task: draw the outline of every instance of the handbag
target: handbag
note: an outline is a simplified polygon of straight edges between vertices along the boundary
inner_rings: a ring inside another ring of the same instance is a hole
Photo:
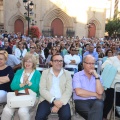
[[[16,108],[23,107],[34,106],[34,105],[36,101],[36,93],[34,92],[30,89],[28,89],[29,95],[27,92],[27,95],[24,91],[23,89],[23,91],[25,94],[22,93],[22,90],[20,94],[17,90],[17,92],[8,92],[7,95],[7,104],[9,108]]]

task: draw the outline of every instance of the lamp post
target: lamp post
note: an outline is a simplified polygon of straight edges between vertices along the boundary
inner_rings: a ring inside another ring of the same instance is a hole
[[[23,14],[25,15],[27,22],[28,20],[28,35],[29,37],[29,33],[30,21],[30,15],[31,15],[34,4],[33,3],[31,0],[23,0],[24,6],[27,11],[27,12]]]

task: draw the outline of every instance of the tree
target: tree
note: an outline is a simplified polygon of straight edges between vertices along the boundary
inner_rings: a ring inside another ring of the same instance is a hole
[[[120,34],[120,19],[119,18],[115,18],[112,20],[108,20],[108,22],[105,27],[105,31],[108,32],[109,36],[112,37],[110,36],[117,37],[118,34]]]
[[[38,38],[42,35],[38,27],[36,26],[31,26],[29,30],[29,32],[32,38]],[[28,29],[26,32],[28,36]]]

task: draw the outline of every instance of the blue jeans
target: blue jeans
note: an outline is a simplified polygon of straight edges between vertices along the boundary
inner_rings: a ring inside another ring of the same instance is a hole
[[[74,73],[77,73],[79,71],[75,68],[64,68],[69,71],[74,71]]]
[[[39,104],[37,110],[35,118],[35,120],[47,120],[48,115],[51,113],[51,109],[54,105],[49,103],[49,102],[45,100]],[[59,120],[70,120],[71,118],[70,107],[68,103],[67,104],[62,106],[59,110],[58,112]]]

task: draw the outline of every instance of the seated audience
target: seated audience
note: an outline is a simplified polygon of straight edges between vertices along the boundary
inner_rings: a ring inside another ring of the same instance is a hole
[[[111,49],[108,49],[105,53],[105,55],[102,59],[103,64],[107,59],[108,58],[113,56],[113,53]]]
[[[41,65],[45,64],[45,58],[44,51],[43,51],[41,46],[38,42],[36,45],[36,52],[39,56],[39,64]]]
[[[22,65],[21,66],[21,62],[15,55],[11,54],[8,54],[8,58],[6,62],[7,65],[12,67],[13,71],[15,72],[19,69],[20,69]]]
[[[30,46],[30,51],[26,53],[29,54],[34,55],[36,59],[37,65],[38,67],[39,63],[39,56],[36,52],[36,44],[35,43],[31,43]]]
[[[19,40],[17,48],[15,50],[15,56],[20,60],[22,60],[25,55],[26,55],[27,51],[24,47],[22,42],[20,41]]]
[[[46,65],[51,66],[51,57],[57,53],[58,52],[56,47],[54,46],[53,46],[50,51],[50,53],[47,58],[46,61]]]
[[[14,91],[18,90],[16,91],[21,92],[25,92],[25,89],[28,89],[29,93],[32,92],[37,95],[36,96],[36,97],[39,96],[39,84],[41,75],[39,71],[36,70],[36,61],[34,56],[30,54],[27,54],[23,59],[23,69],[18,70],[15,75],[11,84],[11,89]],[[30,120],[30,116],[29,111],[32,107],[28,106],[30,107],[22,107],[18,108],[18,113],[20,120]],[[1,119],[4,120],[11,120],[13,115],[14,115],[15,109],[16,108],[10,108],[6,105],[3,111]]]
[[[6,37],[6,40],[4,42],[4,50],[5,50],[9,53],[7,54],[12,54],[12,49],[9,45],[8,39]]]
[[[97,69],[97,73],[100,74],[101,74],[101,71],[102,59],[104,56],[103,50],[102,50],[101,46],[97,46],[96,51],[98,54],[98,61],[97,61],[99,69],[98,67]]]
[[[76,51],[74,47],[72,45],[70,48],[70,54],[64,56],[65,68],[66,69],[71,71],[73,69],[75,73],[78,71],[78,65],[81,61],[80,57],[77,55],[76,55],[75,51]]]
[[[74,98],[76,112],[82,116],[85,120],[102,120],[103,114],[103,104],[102,95],[104,90],[102,86],[102,81],[100,77],[95,70],[94,66],[95,64],[95,58],[93,56],[89,55],[86,55],[83,60],[83,64],[84,70],[81,71],[76,73],[73,78],[73,90],[74,88],[73,96],[73,100]]]
[[[10,92],[11,91],[10,86],[10,84],[14,76],[14,73],[11,67],[6,65],[6,62],[8,57],[8,53],[4,50],[0,50],[0,103],[7,102],[7,92]]]
[[[70,107],[68,103],[71,97],[72,93],[72,83],[71,76],[69,72],[63,69],[63,59],[61,55],[59,54],[55,54],[54,56],[53,54],[51,61],[52,59],[52,67],[44,71],[43,72],[41,77],[40,88],[40,102],[38,106],[36,115],[35,120],[46,120],[48,116],[51,112],[54,113],[58,113],[59,117],[59,120],[70,120],[71,118]]]

